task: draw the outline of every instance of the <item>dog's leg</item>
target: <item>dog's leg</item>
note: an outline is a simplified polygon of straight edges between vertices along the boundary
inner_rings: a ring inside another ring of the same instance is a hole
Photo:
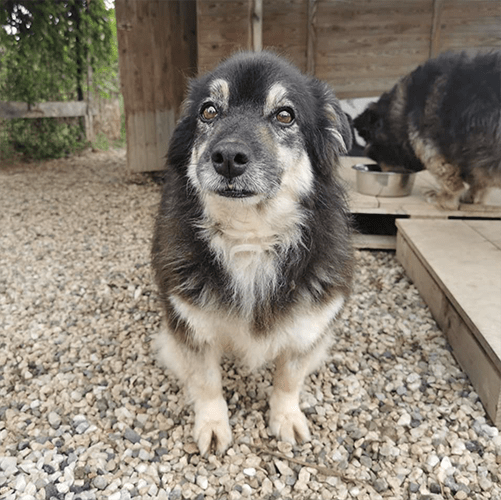
[[[425,193],[428,202],[434,203],[440,208],[446,210],[458,210],[460,197],[465,188],[465,186],[458,167],[449,163],[440,155],[436,155],[427,157],[426,169],[439,181],[440,189],[438,192],[431,190]]]
[[[448,162],[438,150],[432,140],[422,138],[417,131],[411,128],[410,136],[410,140],[416,155],[421,161],[426,168],[439,182],[440,188],[438,192],[431,190],[425,193],[426,198],[428,202],[437,204],[439,208],[446,210],[457,210],[459,207],[459,202],[461,194],[465,189],[465,185],[461,177],[459,167]]]
[[[220,353],[210,346],[204,346],[203,352],[193,350],[177,341],[174,336],[164,331],[157,337],[157,344],[160,360],[175,373],[186,388],[189,398],[194,403],[195,417],[194,430],[193,434],[202,455],[207,455],[213,445],[216,451],[221,453],[225,451],[231,443],[232,437],[229,423],[227,405],[223,397],[220,364]]]
[[[440,208],[446,210],[458,210],[461,195],[465,188],[465,186],[456,167],[447,163],[437,160],[440,164],[437,169],[434,165],[427,165],[428,170],[434,175],[439,182],[441,188],[438,192],[430,191],[426,193],[428,202],[434,203]]]
[[[310,440],[310,433],[306,417],[299,407],[299,396],[305,377],[318,366],[323,359],[327,350],[325,342],[321,342],[311,351],[305,355],[292,355],[282,354],[275,361],[275,370],[273,390],[270,400],[270,415],[269,424],[271,432],[282,440],[294,444]]]
[[[203,371],[198,369],[193,370],[193,378],[187,381],[188,391],[194,403],[195,414],[194,437],[203,456],[207,455],[213,444],[216,451],[220,453],[224,452],[231,443],[232,437],[229,422],[227,404],[223,397],[219,361],[205,357],[201,360],[203,365]]]
[[[465,185],[461,177],[457,167],[446,162],[442,158],[437,158],[435,162],[430,163],[427,167],[429,171],[433,174],[440,184],[441,189],[437,192],[431,191],[427,193],[427,202],[434,203],[440,208],[446,210],[458,210],[461,195],[465,189]]]

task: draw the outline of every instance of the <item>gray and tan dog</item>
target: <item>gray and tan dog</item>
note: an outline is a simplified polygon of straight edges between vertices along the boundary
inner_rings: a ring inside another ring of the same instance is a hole
[[[430,193],[429,199],[443,209],[457,209],[460,201],[467,203],[481,203],[490,188],[495,187],[501,188],[501,52],[474,55],[447,53],[428,61],[401,80],[375,103],[370,104],[366,110],[354,120],[354,124],[361,137],[366,141],[365,154],[379,163],[383,170],[396,170],[400,168],[415,171],[426,169],[438,180],[441,190],[437,193]]]
[[[351,146],[351,134],[346,118],[331,90],[322,82],[304,75],[281,58],[268,52],[241,53],[230,58],[213,71],[192,82],[182,115],[170,143],[162,202],[157,218],[151,257],[164,310],[164,324],[157,340],[160,360],[179,377],[195,408],[194,437],[203,455],[213,447],[220,453],[230,445],[232,439],[220,365],[222,356],[229,352],[252,369],[268,362],[275,362],[275,377],[270,403],[269,425],[273,434],[292,443],[310,438],[307,421],[299,406],[299,394],[306,375],[320,365],[333,341],[330,328],[349,294],[352,275],[352,259],[350,218],[336,171],[338,157]]]

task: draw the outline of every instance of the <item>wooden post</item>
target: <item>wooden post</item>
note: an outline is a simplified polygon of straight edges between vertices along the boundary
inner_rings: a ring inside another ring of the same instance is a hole
[[[94,129],[93,122],[93,109],[92,75],[93,77],[92,69],[88,60],[87,75],[87,98],[86,113],[84,117],[86,137],[86,141],[93,142],[95,139]],[[90,56],[87,57],[90,59]]]
[[[307,46],[306,50],[307,68],[307,72],[313,75],[315,74],[315,65],[316,43],[315,21],[317,9],[317,0],[308,0],[308,14],[307,18],[308,22],[307,29]]]
[[[252,31],[251,29],[252,40],[250,45],[254,51],[261,51],[263,42],[262,41],[263,15],[263,0],[253,0],[251,7],[251,15]]]
[[[116,9],[120,72],[126,119],[127,149],[127,167],[130,172],[163,170],[170,137],[175,127],[180,107],[185,91],[187,78],[192,77],[196,69],[196,53],[193,49],[193,40],[196,3],[189,0],[116,0]]]
[[[431,31],[430,38],[430,46],[429,57],[432,58],[436,57],[439,54],[440,50],[441,23],[443,2],[442,0],[433,0],[433,14]]]

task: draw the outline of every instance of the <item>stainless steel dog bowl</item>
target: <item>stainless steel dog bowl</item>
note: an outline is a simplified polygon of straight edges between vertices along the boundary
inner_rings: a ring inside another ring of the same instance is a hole
[[[400,172],[383,172],[377,164],[357,164],[352,167],[356,172],[356,187],[358,192],[366,195],[386,197],[401,197],[410,195],[415,179],[416,173],[408,171]]]

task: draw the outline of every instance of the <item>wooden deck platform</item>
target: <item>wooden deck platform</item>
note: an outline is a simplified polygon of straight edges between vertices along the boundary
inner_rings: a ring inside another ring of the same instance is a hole
[[[496,426],[501,430],[501,220],[467,220],[411,219],[397,221],[397,257],[425,300],[438,324],[447,337],[456,358],[469,377],[490,417]]]
[[[341,161],[340,175],[347,185],[350,201],[350,210],[361,224],[361,229],[355,240],[355,245],[359,248],[382,249],[396,249],[396,229],[394,224],[395,220],[409,218],[434,219],[501,219],[501,190],[497,189],[490,192],[484,205],[461,204],[458,211],[444,211],[426,201],[425,193],[431,189],[437,189],[437,184],[434,178],[426,171],[418,172],[411,196],[393,198],[362,195],[356,191],[356,172],[350,167],[357,163],[375,163],[367,158],[343,157]]]

